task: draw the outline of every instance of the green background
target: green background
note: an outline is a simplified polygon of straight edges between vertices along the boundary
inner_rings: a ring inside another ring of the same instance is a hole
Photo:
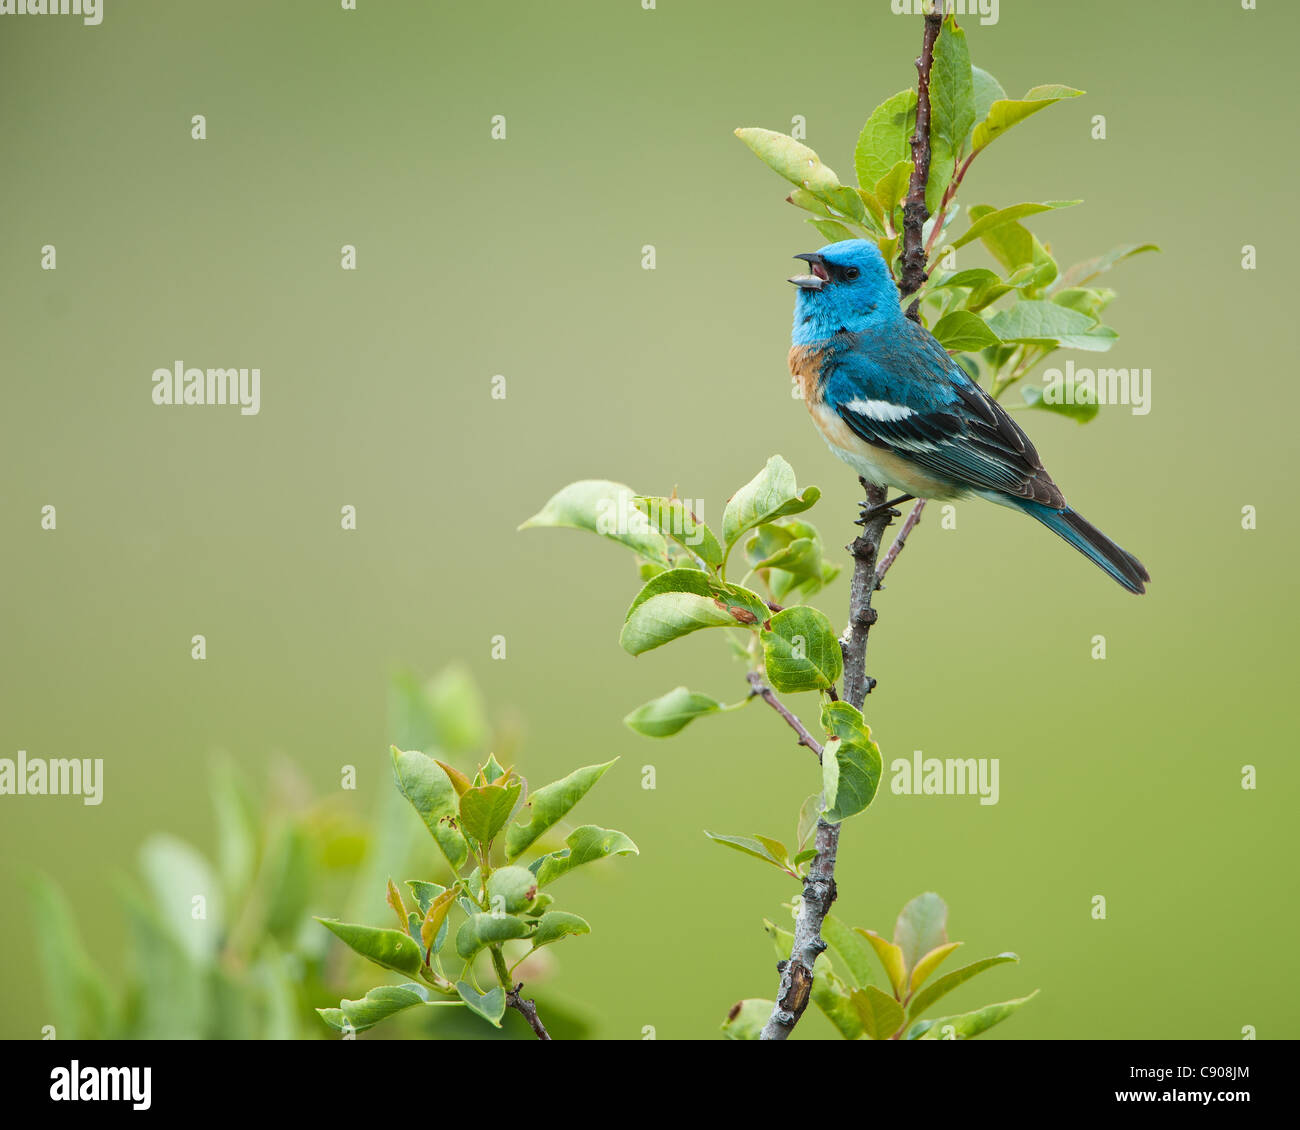
[[[826,496],[811,514],[833,546],[848,540],[859,489],[788,394],[791,255],[822,243],[731,130],[807,118],[808,143],[847,178],[858,128],[874,104],[913,81],[920,21],[891,15],[887,1],[806,3],[606,0],[475,5],[394,2],[107,3],[104,21],[0,16],[0,337],[5,355],[0,440],[4,582],[0,756],[103,757],[106,799],[0,797],[0,1035],[35,1038],[45,1020],[22,878],[39,867],[71,891],[91,950],[117,971],[126,938],[110,883],[155,829],[213,846],[205,765],[225,749],[258,781],[273,754],[292,759],[321,794],[336,792],[343,763],[361,769],[354,810],[367,815],[389,788],[384,691],[393,668],[466,663],[498,716],[523,729],[519,765],[536,783],[591,761],[622,758],[579,814],[634,836],[643,854],[565,881],[594,934],[561,946],[555,991],[590,1014],[599,1037],[709,1037],[735,999],[773,994],[775,959],[759,925],[796,892],[780,873],[706,843],[700,829],[789,837],[816,766],[757,705],[656,744],[622,726],[628,709],[680,683],[731,701],[743,695],[743,674],[707,634],[634,661],[617,647],[617,626],[637,583],[623,551],[582,534],[514,529],[567,481],[600,476],[702,500],[706,520],[777,451]],[[937,889],[971,958],[1012,948],[1024,959],[954,993],[950,1012],[1043,989],[996,1037],[1043,1037],[1293,1037],[1294,831],[1294,523],[1283,508],[1291,474],[1295,147],[1289,134],[1296,9],[1266,2],[1004,4],[995,27],[965,18],[973,58],[1015,94],[1044,81],[1088,90],[1019,127],[975,163],[964,203],[1086,198],[1033,225],[1064,263],[1147,239],[1165,249],[1117,268],[1113,364],[1153,369],[1151,415],[1110,407],[1088,427],[1040,414],[1021,418],[1072,503],[1145,561],[1155,581],[1135,599],[1033,523],[979,502],[959,505],[955,531],[924,521],[879,599],[867,717],[886,757],[1000,757],[1001,801],[882,795],[842,837],[839,916],[886,933],[907,897]],[[153,406],[150,373],[175,362],[262,368],[262,412]],[[848,598],[843,577],[817,602],[840,621]],[[339,530],[341,505],[358,507],[358,531]],[[359,270],[339,270],[344,243],[358,246]],[[57,532],[39,529],[42,505],[58,506]],[[44,243],[57,245],[58,270],[38,269]],[[1245,243],[1259,246],[1259,270],[1240,269]],[[207,635],[208,660],[190,659],[192,634]],[[507,115],[507,140],[489,138],[491,115]],[[207,115],[208,140],[190,140],[195,113]],[[1106,115],[1108,139],[1090,139],[1092,114]],[[1259,789],[1240,788],[1244,764],[1258,766]],[[1258,507],[1259,529],[1242,531],[1242,506]],[[507,637],[508,659],[489,658],[493,635]],[[1107,637],[1108,659],[1089,658],[1094,634]],[[831,1035],[812,1014],[799,1035]]]

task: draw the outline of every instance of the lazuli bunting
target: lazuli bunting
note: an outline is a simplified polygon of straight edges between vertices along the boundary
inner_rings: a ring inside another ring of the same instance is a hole
[[[808,262],[811,273],[789,279],[798,287],[789,363],[809,412],[834,453],[871,484],[903,490],[905,498],[950,499],[973,494],[1031,515],[1096,563],[1129,591],[1142,594],[1150,577],[1141,563],[1071,509],[1044,467],[1031,441],[1006,411],[957,364],[927,329],[904,315],[896,285],[875,243],[856,239],[829,244],[818,252],[795,256]]]

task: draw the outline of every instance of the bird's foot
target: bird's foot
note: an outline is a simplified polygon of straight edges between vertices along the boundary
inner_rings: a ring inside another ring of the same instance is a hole
[[[914,500],[914,496],[904,495],[885,502],[877,506],[872,506],[869,500],[864,500],[861,506],[861,514],[855,524],[865,527],[866,525],[884,515],[888,516],[890,521],[901,516],[901,512],[894,508],[899,504]]]

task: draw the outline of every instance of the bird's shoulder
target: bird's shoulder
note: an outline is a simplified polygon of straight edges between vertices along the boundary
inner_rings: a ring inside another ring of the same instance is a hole
[[[921,326],[907,319],[900,319],[888,325],[857,333],[844,334],[833,352],[830,366],[832,382],[845,391],[860,390],[869,394],[871,399],[884,399],[915,410],[935,409],[954,404],[959,398],[958,386],[966,376],[938,342]]]

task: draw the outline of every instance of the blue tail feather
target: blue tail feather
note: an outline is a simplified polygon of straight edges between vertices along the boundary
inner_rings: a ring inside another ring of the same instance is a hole
[[[1089,558],[1129,591],[1140,594],[1145,592],[1145,583],[1151,581],[1148,572],[1137,558],[1123,549],[1069,507],[1059,510],[1037,503],[1020,500],[1016,503],[1017,507],[1035,518]]]

